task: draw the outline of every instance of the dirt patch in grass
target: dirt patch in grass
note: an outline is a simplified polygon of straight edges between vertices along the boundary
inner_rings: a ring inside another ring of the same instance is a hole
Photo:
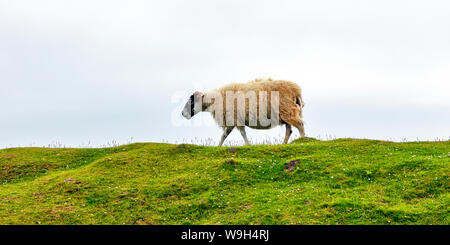
[[[44,196],[44,194],[40,193],[34,193],[33,196],[33,198],[38,199],[42,199]]]
[[[295,166],[301,162],[298,160],[293,160],[291,161],[287,163],[286,162],[285,169],[289,172],[293,172],[295,170]]]
[[[21,166],[7,165],[5,165],[1,166],[0,179],[1,180],[5,180],[9,181],[23,177],[30,176],[34,176],[46,172],[55,168],[55,166],[48,164],[39,164],[39,165],[31,163],[29,164]]]
[[[63,180],[66,182],[76,184],[86,184],[76,179],[70,178],[66,179]]]
[[[226,162],[226,164],[233,165],[237,164],[236,163],[233,159],[227,159]]]
[[[2,157],[6,159],[12,158],[16,156],[15,154],[7,154]]]

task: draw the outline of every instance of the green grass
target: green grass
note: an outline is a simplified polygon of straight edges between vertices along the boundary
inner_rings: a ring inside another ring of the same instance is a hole
[[[215,147],[150,143],[140,143],[112,148],[86,149],[17,148],[0,150],[0,224],[450,224],[450,200],[449,185],[450,163],[450,141],[397,143],[371,140],[340,139],[329,141],[302,139],[287,145],[263,145],[236,147],[234,153],[230,152],[231,147]],[[286,171],[285,164],[293,160],[300,161],[291,171]]]

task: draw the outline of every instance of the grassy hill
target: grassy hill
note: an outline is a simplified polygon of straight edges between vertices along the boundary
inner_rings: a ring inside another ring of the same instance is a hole
[[[450,141],[397,143],[371,140],[340,139],[329,141],[304,139],[285,145],[230,147],[214,147],[152,143],[140,143],[112,148],[88,149],[17,148],[0,150],[0,224],[450,224],[450,200],[449,185],[450,163]]]

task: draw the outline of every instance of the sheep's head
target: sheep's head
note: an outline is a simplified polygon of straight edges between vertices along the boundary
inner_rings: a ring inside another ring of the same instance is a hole
[[[202,107],[203,93],[197,91],[191,95],[189,99],[185,105],[183,110],[182,113],[182,114],[185,118],[189,119],[199,112],[202,111]]]

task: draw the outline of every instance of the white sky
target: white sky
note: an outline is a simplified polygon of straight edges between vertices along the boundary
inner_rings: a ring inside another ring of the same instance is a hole
[[[302,86],[306,105],[304,114],[308,136],[350,137],[401,140],[420,140],[449,139],[450,133],[450,1],[442,1],[210,1],[42,1],[0,0],[0,138],[0,147],[36,145],[41,146],[57,141],[69,146],[100,145],[113,140],[124,143],[132,137],[137,141],[189,141],[197,137],[219,139],[221,132],[216,126],[176,127],[171,122],[171,113],[187,100],[172,103],[172,97],[178,90],[190,93],[199,88],[207,90],[233,82],[243,82],[259,77],[291,80]],[[250,130],[249,137],[254,140],[281,135],[285,129]],[[234,132],[230,139],[241,141],[239,133]]]

